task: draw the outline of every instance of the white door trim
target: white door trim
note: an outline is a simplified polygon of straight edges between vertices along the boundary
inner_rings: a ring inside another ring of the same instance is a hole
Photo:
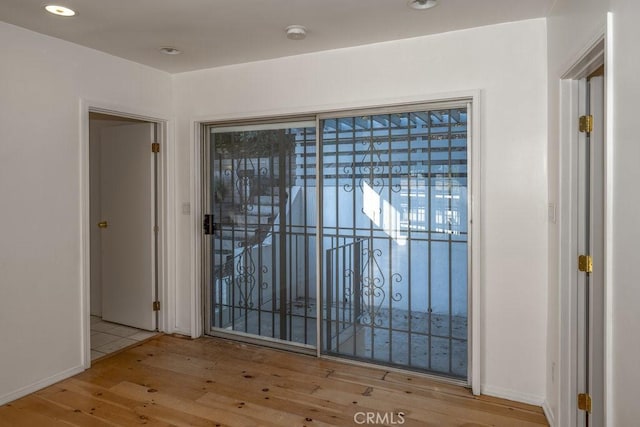
[[[203,243],[202,226],[202,214],[203,210],[202,203],[202,182],[203,178],[202,161],[203,134],[202,129],[204,121],[197,121],[191,121],[190,133],[192,144],[192,158],[190,179],[191,193],[191,219],[192,217],[191,228],[192,242],[190,255],[191,257],[191,274],[190,274],[192,286],[190,297],[191,307],[191,327],[189,332],[192,338],[196,338],[200,336],[204,333],[204,316],[202,266],[202,247]]]
[[[162,303],[157,326],[159,331],[172,333],[175,322],[175,275],[176,271],[175,232],[175,145],[173,136],[173,127],[169,119],[160,117],[156,113],[145,111],[133,111],[128,106],[116,105],[94,100],[80,99],[80,130],[79,134],[80,170],[80,236],[81,240],[80,269],[81,288],[80,311],[82,338],[82,363],[85,369],[91,367],[90,336],[90,225],[89,113],[95,112],[142,120],[159,124],[158,141],[162,145],[160,150],[157,191],[159,212],[158,265],[158,297]]]
[[[605,104],[604,118],[605,122],[604,196],[604,284],[604,365],[604,406],[605,426],[614,426],[613,399],[612,393],[613,387],[613,296],[612,292],[613,276],[612,264],[613,250],[613,159],[614,145],[613,124],[614,105],[613,98],[614,88],[613,35],[613,12],[607,12],[607,24],[605,34],[605,86],[604,90]]]

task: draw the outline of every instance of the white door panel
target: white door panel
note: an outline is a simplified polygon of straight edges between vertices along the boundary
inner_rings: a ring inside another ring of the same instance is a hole
[[[101,134],[101,178],[102,214],[101,221],[107,221],[107,227],[101,229],[102,237],[101,251],[102,261],[102,316],[104,320],[148,330],[155,330],[155,315],[152,309],[152,303],[154,299],[154,263],[153,254],[154,194],[153,155],[151,151],[151,144],[153,140],[153,123],[142,123],[104,128]]]

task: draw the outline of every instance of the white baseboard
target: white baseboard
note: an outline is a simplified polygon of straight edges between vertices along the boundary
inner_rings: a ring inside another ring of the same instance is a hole
[[[175,327],[169,332],[166,333],[172,334],[176,334],[194,338],[191,330],[184,329],[184,328]]]
[[[550,427],[554,427],[556,426],[554,414],[547,400],[545,399],[542,406],[545,415],[550,426]]]
[[[545,397],[541,396],[524,393],[499,387],[491,386],[487,386],[485,385],[481,387],[481,393],[486,395],[533,405],[542,407],[545,401]]]
[[[44,388],[82,372],[86,369],[81,365],[69,369],[29,385],[12,392],[0,396],[0,406]]]
[[[555,427],[555,423],[554,414],[549,404],[545,398],[541,396],[524,393],[498,387],[490,386],[481,386],[481,393],[487,395],[500,398],[519,402],[541,407],[548,422],[551,427]]]

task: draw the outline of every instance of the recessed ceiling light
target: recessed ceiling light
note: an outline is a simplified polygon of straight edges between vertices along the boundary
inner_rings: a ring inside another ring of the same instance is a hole
[[[301,40],[305,38],[306,36],[307,31],[305,27],[300,25],[291,25],[285,29],[286,34],[288,39],[295,40]]]
[[[51,13],[59,16],[70,17],[76,15],[75,11],[69,8],[63,6],[55,5],[48,5],[44,7],[47,11]]]
[[[182,53],[179,49],[172,47],[162,47],[161,49],[160,47],[160,52],[167,55],[177,55]]]
[[[438,4],[438,0],[409,0],[407,4],[408,4],[408,6],[414,9],[421,10],[429,9],[436,6]]]

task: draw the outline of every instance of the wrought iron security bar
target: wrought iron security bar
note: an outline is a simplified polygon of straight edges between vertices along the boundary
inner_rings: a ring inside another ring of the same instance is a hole
[[[467,378],[467,110],[461,107],[442,110],[369,115],[325,119],[321,121],[323,203],[324,291],[323,352],[341,356],[428,371],[457,378]]]
[[[208,333],[238,333],[319,347],[324,353],[463,378],[467,376],[467,295],[468,212],[467,137],[468,116],[466,106],[457,107],[375,113],[341,117],[322,117],[317,130],[310,124],[289,127],[273,124],[211,128],[208,178],[211,192],[207,205],[216,218],[216,234],[210,237]],[[317,336],[316,322],[321,321],[319,342]],[[320,283],[318,302],[314,283]],[[316,307],[322,314],[320,321],[316,318]],[[321,221],[322,229],[316,229],[316,220]]]

